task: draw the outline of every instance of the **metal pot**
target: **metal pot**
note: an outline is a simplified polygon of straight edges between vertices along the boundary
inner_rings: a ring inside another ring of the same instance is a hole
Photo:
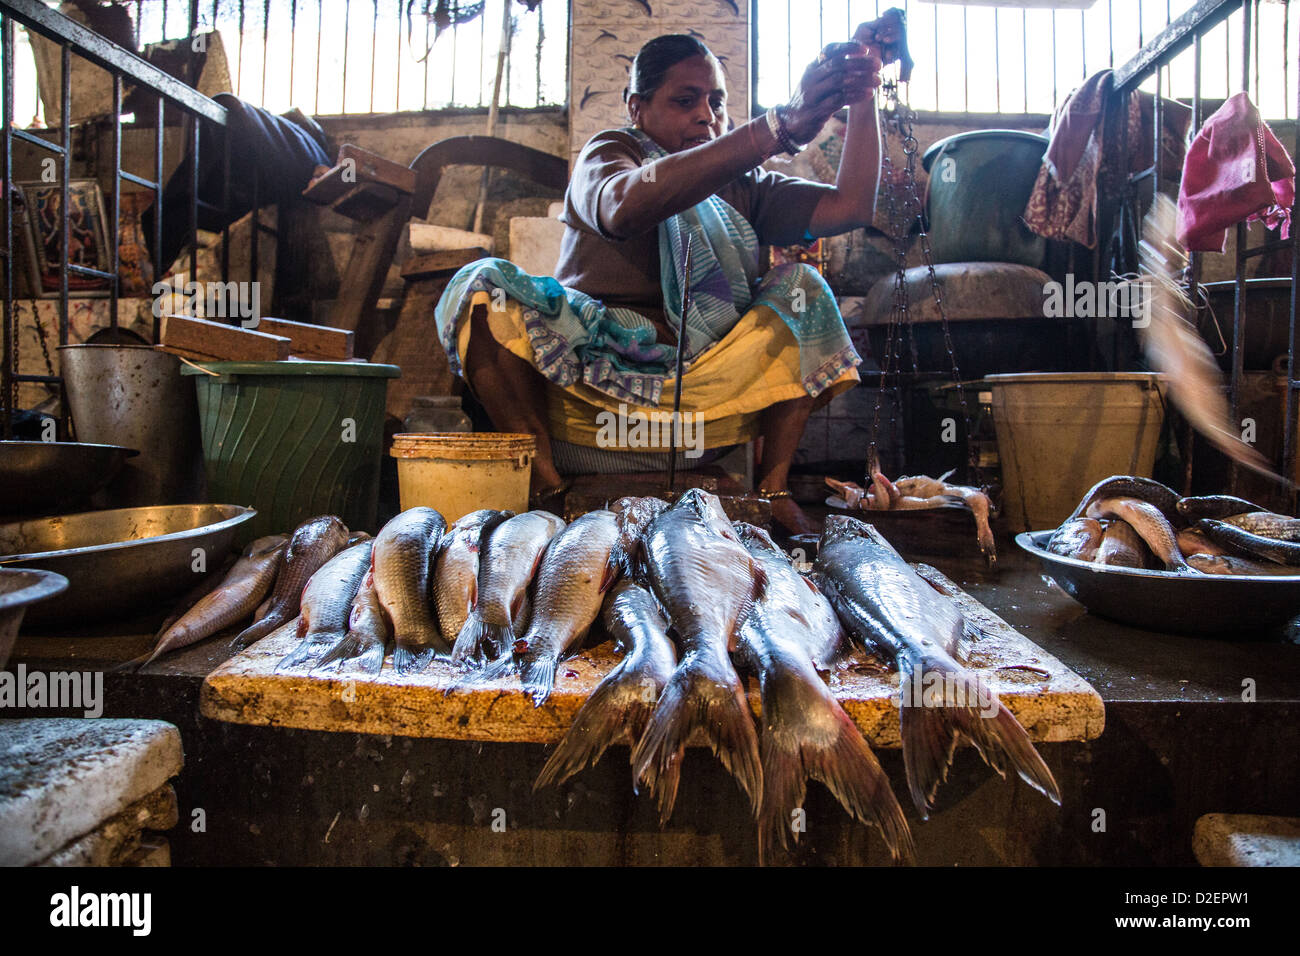
[[[126,465],[107,491],[113,506],[141,506],[203,501],[205,497],[197,404],[193,383],[181,377],[179,359],[148,346],[83,344],[59,347],[60,360],[78,440],[119,445],[140,450],[140,456]]]

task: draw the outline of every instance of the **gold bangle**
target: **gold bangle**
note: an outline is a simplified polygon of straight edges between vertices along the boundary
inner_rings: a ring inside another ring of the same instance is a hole
[[[786,498],[793,498],[792,493],[788,490],[773,490],[759,489],[757,493],[761,497],[766,498],[770,500],[774,500]]]

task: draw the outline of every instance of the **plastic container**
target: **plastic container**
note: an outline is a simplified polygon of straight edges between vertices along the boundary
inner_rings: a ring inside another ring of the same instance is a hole
[[[1017,130],[984,130],[957,134],[933,143],[923,156],[923,165],[928,174],[928,207],[931,247],[935,263],[983,261],[1018,263],[1041,269],[1046,255],[1046,240],[1030,231],[1021,219],[1049,141],[1044,136]]]
[[[1164,401],[1157,373],[1097,373],[1027,373],[988,376],[999,454],[1002,469],[1003,513],[1016,531],[1038,531],[1057,527],[1072,511],[1089,488],[1099,480],[1116,474],[1151,476],[1164,417]]]
[[[405,510],[418,506],[434,507],[449,523],[472,511],[485,508],[522,512],[528,510],[529,488],[532,461],[536,450],[536,438],[530,434],[488,433],[406,433],[395,435],[390,453],[397,461],[401,508]]]
[[[213,500],[251,506],[258,510],[257,518],[243,526],[242,541],[269,534],[290,532],[306,518],[333,513],[352,530],[375,531],[387,380],[401,375],[398,366],[355,362],[223,362],[204,365],[214,376],[187,365],[182,374],[195,377],[209,497]]]

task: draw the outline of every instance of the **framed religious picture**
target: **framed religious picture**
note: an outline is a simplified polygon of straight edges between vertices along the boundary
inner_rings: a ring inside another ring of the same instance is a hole
[[[56,296],[59,291],[60,264],[62,257],[62,189],[57,183],[22,182],[15,184],[22,190],[28,226],[29,249],[37,266],[39,285],[36,294],[43,297]],[[111,243],[99,183],[93,179],[77,179],[69,181],[68,236],[68,263],[110,273],[112,269]],[[107,295],[110,288],[109,280],[68,271],[68,287],[70,294],[81,296]]]

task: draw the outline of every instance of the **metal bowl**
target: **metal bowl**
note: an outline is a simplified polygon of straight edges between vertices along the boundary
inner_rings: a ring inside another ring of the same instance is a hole
[[[0,668],[4,668],[7,663],[28,605],[56,595],[67,589],[69,583],[66,577],[52,572],[35,570],[10,570],[0,568]]]
[[[1250,634],[1274,628],[1300,615],[1300,575],[1257,576],[1237,575],[1194,575],[1100,565],[1051,553],[1044,548],[1055,530],[1019,533],[1015,543],[1040,561],[1046,573],[1072,597],[1094,614],[1153,631],[1230,637],[1235,634]]]
[[[83,501],[109,483],[121,469],[126,458],[138,455],[136,450],[114,445],[68,442],[0,441],[0,488],[4,489],[0,512],[15,515],[57,511],[61,505]]]
[[[230,550],[239,526],[255,517],[255,509],[223,504],[193,504],[120,509],[28,520],[0,526],[0,565],[47,570],[64,575],[70,583],[69,591],[59,601],[34,607],[27,613],[30,626],[99,621],[119,617],[151,605],[160,608],[167,599],[193,586],[196,580],[195,562],[201,551],[207,570],[215,569]]]

